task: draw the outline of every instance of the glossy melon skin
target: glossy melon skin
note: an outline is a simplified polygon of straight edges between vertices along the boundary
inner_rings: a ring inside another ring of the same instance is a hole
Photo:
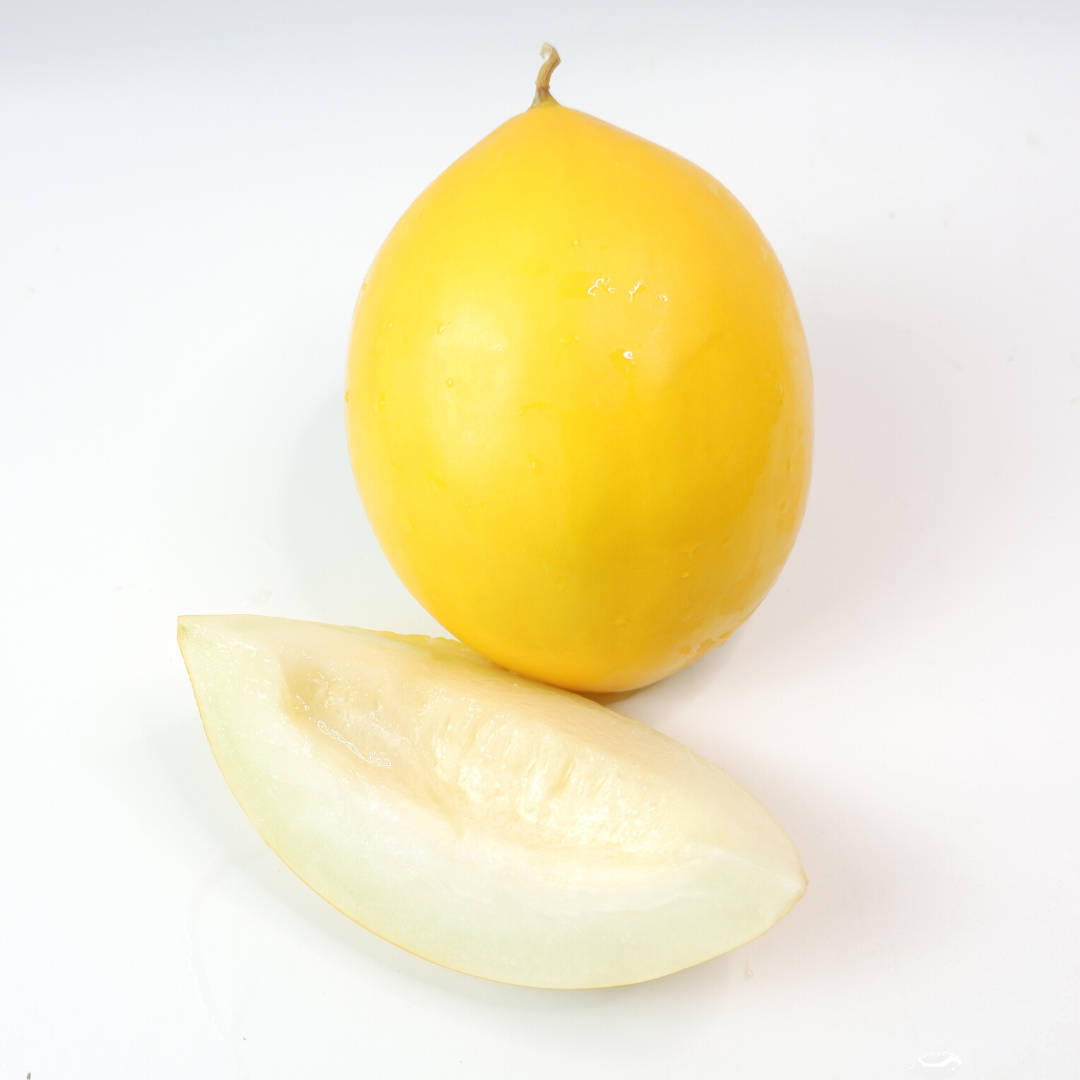
[[[538,987],[593,987],[640,982],[698,963],[758,936],[790,909],[805,889],[805,876],[792,843],[759,803],[722,771],[673,740],[583,698],[519,678],[454,642],[250,616],[182,618],[178,635],[209,740],[227,783],[264,839],[303,880],[341,911],[381,936],[439,964],[490,979]]]
[[[584,691],[625,691],[671,674],[725,639],[756,609],[787,558],[802,519],[810,476],[812,387],[805,339],[784,271],[750,215],[715,179],[680,157],[582,113],[549,101],[509,120],[450,167],[410,207],[377,254],[357,303],[348,361],[346,419],[354,475],[375,533],[397,573],[422,604],[454,635],[504,666],[544,681]]]

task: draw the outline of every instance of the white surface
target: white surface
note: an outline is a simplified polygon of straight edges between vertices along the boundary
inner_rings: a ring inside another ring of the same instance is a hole
[[[645,5],[415,5],[199,3],[7,4],[0,41],[0,325],[4,752],[0,757],[0,1073],[5,1077],[541,1077],[558,1068],[565,1077],[1056,1078],[1075,1074],[1080,951],[1076,771],[1080,436],[1078,26],[1075,4],[913,6],[881,17],[864,5]],[[742,951],[676,977],[625,991],[558,994],[493,986],[426,965],[353,926],[303,887],[260,842],[226,791],[205,743],[173,637],[177,612],[251,610],[413,631],[434,629],[380,557],[351,486],[340,419],[344,350],[354,294],[378,242],[411,198],[452,158],[527,101],[542,39],[561,47],[556,96],[680,151],[722,178],[755,214],[786,265],[802,310],[815,364],[818,428],[815,482],[803,533],[781,582],[752,622],[722,652],[620,706],[714,758],[762,797],[796,838],[812,880],[807,898],[777,929]]]

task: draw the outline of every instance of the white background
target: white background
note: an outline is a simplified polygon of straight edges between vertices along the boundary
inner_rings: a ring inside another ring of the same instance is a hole
[[[1077,763],[1080,515],[1079,26],[1076,4],[798,4],[510,4],[216,3],[4,3],[0,49],[0,655],[4,733],[0,758],[0,1077],[32,1078],[657,1077],[1021,1080],[1076,1076],[1080,967]],[[814,484],[804,530],[782,579],[759,613],[722,651],[620,706],[719,761],[762,798],[796,838],[812,881],[805,901],[767,937],[730,956],[653,984],[618,991],[558,993],[499,987],[435,968],[372,937],[308,892],[259,840],[231,798],[206,746],[173,636],[177,612],[248,610],[410,631],[435,630],[380,556],[352,487],[342,431],[343,360],[354,296],[375,248],[407,203],[452,159],[528,101],[543,39],[562,49],[555,96],[679,151],[720,177],[754,213],[787,267],[812,345],[818,425]]]

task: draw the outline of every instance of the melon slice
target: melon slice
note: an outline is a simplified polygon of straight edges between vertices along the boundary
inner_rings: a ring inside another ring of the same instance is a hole
[[[456,642],[254,616],[182,617],[178,637],[212,749],[232,792],[265,841],[316,892],[367,929],[433,962],[490,979],[538,987],[587,988],[633,983],[662,976],[735,948],[766,931],[800,899],[807,881],[792,842],[757,800],[719,769],[677,742],[585,698],[516,676]]]

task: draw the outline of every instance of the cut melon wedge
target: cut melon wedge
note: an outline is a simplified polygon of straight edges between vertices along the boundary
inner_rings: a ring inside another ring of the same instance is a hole
[[[784,915],[805,891],[806,877],[790,840],[757,800],[716,767],[665,735],[576,695],[517,677],[455,642],[253,616],[182,617],[178,637],[211,746],[228,784],[263,838],[298,876],[337,908],[373,932],[433,962],[489,979],[537,987],[588,988],[641,982],[696,964],[756,938]]]

